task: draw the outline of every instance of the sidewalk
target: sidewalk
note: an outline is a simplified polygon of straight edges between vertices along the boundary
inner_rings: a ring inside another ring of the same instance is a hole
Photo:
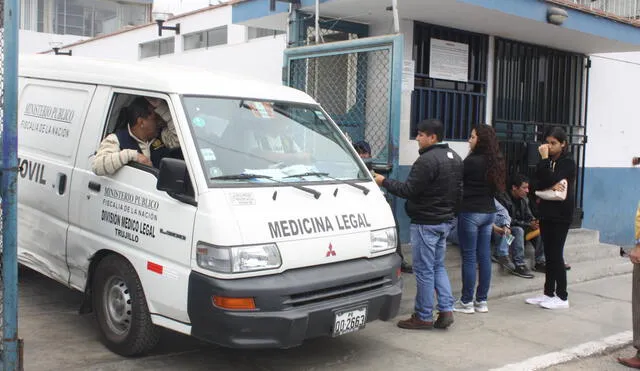
[[[456,314],[454,324],[449,330],[413,331],[399,329],[395,324],[403,315],[390,322],[372,322],[361,332],[333,339],[315,339],[298,348],[286,350],[266,350],[254,351],[225,349],[202,343],[192,338],[169,332],[164,335],[159,348],[152,355],[134,359],[122,358],[108,351],[100,342],[91,316],[78,316],[77,309],[82,296],[27,269],[22,269],[20,282],[20,313],[19,334],[24,340],[25,370],[212,370],[364,370],[453,370],[522,369],[523,364],[532,369],[530,361],[590,342],[615,336],[626,344],[631,328],[631,274],[614,276],[569,286],[571,310],[551,311],[525,304],[524,299],[535,292],[489,300],[489,314]],[[411,293],[405,291],[407,296],[403,304],[402,312],[410,312]],[[414,275],[404,275],[408,283],[415,280]],[[517,281],[522,278],[504,277]]]

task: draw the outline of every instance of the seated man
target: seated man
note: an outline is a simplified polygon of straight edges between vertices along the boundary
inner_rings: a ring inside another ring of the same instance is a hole
[[[130,105],[122,109],[118,118],[118,125],[120,129],[104,138],[100,145],[92,164],[92,169],[96,175],[111,175],[130,162],[134,161],[149,166],[158,167],[161,159],[169,155],[170,149],[166,147],[162,140],[158,138],[158,115],[154,110],[153,102],[144,97],[137,97]],[[173,130],[173,138],[172,143],[177,143],[177,137],[175,137],[175,129],[171,120],[163,131]],[[172,135],[165,134],[166,138]]]
[[[512,233],[513,221],[507,209],[496,199],[494,199],[497,208],[496,217],[493,227],[492,241],[496,251],[492,255],[492,260],[498,263],[511,274],[524,278],[532,278],[534,277],[527,268],[523,261],[522,262],[514,260],[515,265],[509,257],[510,246],[513,246],[515,236]]]
[[[534,216],[529,205],[529,201],[527,196],[529,192],[529,180],[525,175],[517,174],[511,179],[510,188],[507,192],[499,195],[498,199],[507,210],[512,219],[511,226],[511,233],[514,238],[510,250],[511,257],[517,268],[519,265],[524,271],[528,271],[525,262],[525,235],[531,232],[539,229],[539,222]],[[543,245],[540,236],[530,239],[535,249],[535,270],[544,272],[545,261]]]

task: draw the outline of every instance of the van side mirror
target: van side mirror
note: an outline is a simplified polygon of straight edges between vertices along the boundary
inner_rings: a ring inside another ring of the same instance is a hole
[[[165,191],[171,194],[184,194],[186,191],[186,183],[189,179],[185,161],[172,158],[163,158],[160,163],[158,179],[156,188],[161,191]]]

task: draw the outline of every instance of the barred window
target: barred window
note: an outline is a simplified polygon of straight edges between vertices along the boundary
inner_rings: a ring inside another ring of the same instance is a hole
[[[212,29],[187,34],[183,36],[184,46],[184,50],[190,50],[195,49],[212,47],[214,46],[227,44],[227,34],[228,32],[226,24],[225,26],[219,27]]]

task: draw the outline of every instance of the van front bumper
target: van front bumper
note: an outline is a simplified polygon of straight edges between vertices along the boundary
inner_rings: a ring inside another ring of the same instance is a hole
[[[336,313],[353,308],[367,307],[367,322],[392,319],[398,313],[402,292],[402,280],[399,274],[401,260],[396,253],[373,259],[363,259],[294,270],[275,275],[229,280],[216,279],[196,272],[190,274],[188,301],[188,311],[194,337],[226,347],[241,348],[288,348],[301,345],[305,339],[332,335]],[[213,296],[254,298],[257,310],[252,311],[242,311],[223,309],[213,305]]]

